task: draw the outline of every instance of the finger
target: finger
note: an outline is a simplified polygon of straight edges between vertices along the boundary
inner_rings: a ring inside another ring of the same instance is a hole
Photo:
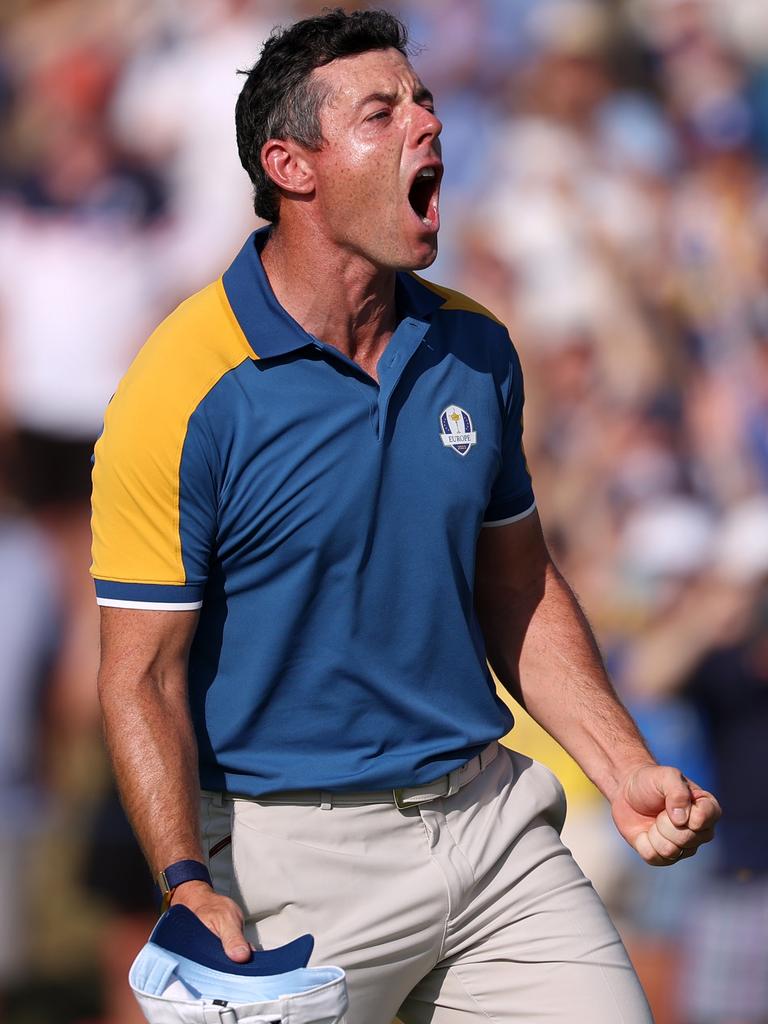
[[[690,820],[688,826],[681,828],[674,825],[665,809],[656,817],[655,826],[661,836],[681,847],[687,845],[688,842],[693,839],[695,832],[690,826]]]
[[[674,862],[662,857],[655,849],[651,843],[647,833],[643,832],[638,834],[634,840],[634,846],[636,851],[647,864],[654,866],[666,866]]]
[[[696,850],[701,846],[712,841],[715,837],[715,828],[710,828],[699,831],[691,831],[688,838],[682,844],[679,840],[674,844],[679,846],[685,850],[691,849]]]
[[[672,842],[667,839],[651,826],[648,833],[649,845],[665,865],[674,863],[678,860],[688,858],[694,855],[699,847],[709,842],[714,838],[715,832],[713,828],[699,832],[692,832],[688,830],[688,837],[684,843],[679,840]]]
[[[712,794],[704,791],[694,791],[694,803],[691,809],[689,820],[690,827],[696,831],[711,828],[721,817],[722,811],[718,801]]]
[[[655,822],[648,829],[647,835],[649,842],[656,855],[667,861],[675,861],[679,858],[683,849],[683,843],[673,841],[665,837],[659,830]]]
[[[713,840],[715,836],[715,832],[714,828],[710,828],[694,833],[694,838],[690,842],[686,844],[686,849],[697,849],[701,846]]]

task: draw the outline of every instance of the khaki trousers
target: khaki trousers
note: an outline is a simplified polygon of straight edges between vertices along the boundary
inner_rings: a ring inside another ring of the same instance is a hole
[[[327,793],[322,804],[271,803],[203,793],[202,827],[216,889],[234,898],[244,909],[247,937],[258,947],[276,947],[307,931],[316,937],[312,964],[335,964],[346,970],[350,1004],[345,1024],[389,1024],[396,1015],[405,1024],[534,1024],[653,1024],[650,1010],[624,948],[598,896],[559,838],[566,810],[562,787],[548,768],[503,748],[493,762],[459,793],[403,810],[391,804],[334,805]]]

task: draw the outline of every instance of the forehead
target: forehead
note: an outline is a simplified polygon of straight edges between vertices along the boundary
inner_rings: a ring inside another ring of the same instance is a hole
[[[316,80],[329,88],[331,104],[337,107],[352,107],[363,97],[371,92],[390,93],[411,93],[421,85],[421,81],[405,56],[393,47],[385,50],[375,50],[337,59],[315,70],[313,74]]]

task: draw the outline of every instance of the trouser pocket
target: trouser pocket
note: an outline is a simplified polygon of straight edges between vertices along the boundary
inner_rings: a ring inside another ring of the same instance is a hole
[[[215,793],[203,792],[201,796],[201,836],[203,851],[215,891],[226,896],[232,896],[233,867],[232,862],[232,801],[221,794]]]

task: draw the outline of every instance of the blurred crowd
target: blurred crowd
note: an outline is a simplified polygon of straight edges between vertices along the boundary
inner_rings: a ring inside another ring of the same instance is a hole
[[[525,443],[541,514],[553,552],[591,619],[620,693],[638,719],[654,752],[718,794],[726,812],[721,836],[698,857],[668,871],[646,868],[612,832],[607,808],[567,758],[544,740],[522,713],[509,742],[549,761],[563,776],[571,803],[565,837],[614,912],[661,1024],[765,1024],[768,1020],[768,804],[762,791],[768,732],[768,4],[751,0],[390,0],[411,31],[416,67],[437,98],[446,164],[440,256],[426,276],[472,295],[510,326],[526,375]],[[97,616],[88,570],[90,453],[113,388],[149,332],[180,300],[220,274],[255,225],[249,182],[236,157],[233,108],[241,82],[235,71],[251,66],[272,26],[317,12],[323,4],[299,0],[6,0],[0,12],[0,430],[0,1019],[17,1024],[131,1024],[139,1019],[123,979],[152,922],[152,889],[112,791],[101,745],[96,702]]]

